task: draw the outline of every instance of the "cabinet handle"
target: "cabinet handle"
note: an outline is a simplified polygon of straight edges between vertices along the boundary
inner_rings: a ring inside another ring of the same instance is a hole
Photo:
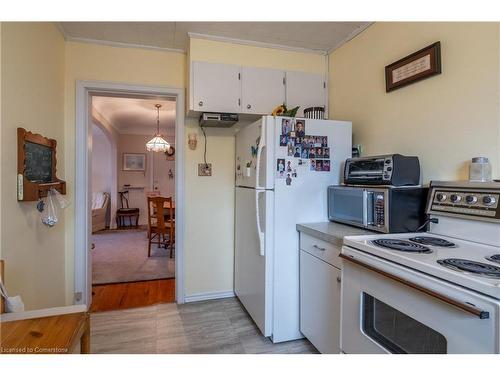
[[[341,278],[339,275],[336,279],[338,283],[341,283]]]
[[[252,106],[249,104],[247,105],[247,109],[251,109]]]
[[[198,105],[201,107],[202,105],[203,107],[203,101],[199,101]]]
[[[326,248],[319,247],[318,245],[313,245],[313,248],[315,248],[321,251],[326,251]]]

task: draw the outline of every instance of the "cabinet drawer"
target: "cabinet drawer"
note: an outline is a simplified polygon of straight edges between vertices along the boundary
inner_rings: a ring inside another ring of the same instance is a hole
[[[309,253],[323,260],[328,263],[333,265],[339,268],[341,268],[342,263],[339,255],[341,251],[341,247],[335,245],[309,235],[300,232],[300,249]]]

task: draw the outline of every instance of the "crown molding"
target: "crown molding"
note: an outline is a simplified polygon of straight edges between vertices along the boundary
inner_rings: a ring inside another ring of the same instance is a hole
[[[161,47],[146,45],[130,43],[126,43],[113,41],[99,40],[95,39],[85,38],[66,36],[65,40],[69,42],[74,42],[90,44],[94,44],[114,47],[125,48],[130,48],[143,49],[164,52],[170,52],[174,53],[187,54],[184,50],[180,49]]]
[[[307,53],[312,54],[324,55],[328,54],[328,50],[314,49],[310,49],[306,48],[289,46],[278,44],[269,43],[235,38],[220,36],[188,32],[188,38],[209,40],[228,43],[253,46],[264,48],[277,49],[295,52]]]
[[[368,22],[367,24],[359,27],[350,33],[347,37],[343,39],[334,46],[327,51],[328,55],[332,53],[332,52],[351,40],[353,39],[364,31],[375,23],[376,22]]]
[[[63,27],[61,22],[54,22],[54,24],[59,31],[62,35],[65,41],[67,40],[67,36],[66,32]]]

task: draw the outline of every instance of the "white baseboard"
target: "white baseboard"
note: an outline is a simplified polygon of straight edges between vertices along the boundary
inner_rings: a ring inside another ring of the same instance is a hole
[[[222,291],[220,292],[198,293],[187,296],[185,296],[185,303],[203,301],[208,300],[219,299],[235,297],[235,295],[234,291]]]

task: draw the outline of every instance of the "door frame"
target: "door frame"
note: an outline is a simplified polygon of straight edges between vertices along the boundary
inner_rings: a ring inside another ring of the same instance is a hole
[[[90,98],[92,94],[117,94],[153,96],[167,96],[176,98],[175,145],[176,150],[175,163],[176,229],[175,228],[176,244],[175,275],[176,281],[176,301],[179,305],[185,302],[184,279],[184,222],[185,216],[184,195],[184,145],[185,131],[184,127],[185,109],[185,102],[184,89],[159,86],[148,86],[113,82],[93,81],[76,81],[76,109],[75,113],[76,127],[76,170],[75,193],[75,211],[74,215],[75,225],[74,289],[75,295],[75,304],[85,304],[89,309],[92,299],[92,273],[90,253],[91,239],[91,178],[92,146]]]

